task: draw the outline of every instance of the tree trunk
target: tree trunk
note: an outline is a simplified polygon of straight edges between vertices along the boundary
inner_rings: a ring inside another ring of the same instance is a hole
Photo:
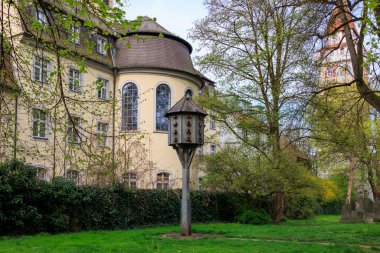
[[[373,195],[375,201],[376,201],[380,200],[380,193],[379,188],[378,188],[374,179],[373,167],[372,166],[367,164],[368,179]]]
[[[274,205],[273,222],[276,223],[280,223],[284,216],[284,193],[282,192],[278,192],[274,194]]]
[[[350,166],[348,178],[348,185],[346,197],[345,203],[346,207],[346,210],[350,210],[351,198],[353,182],[354,178],[354,174],[356,166],[356,163],[351,161],[350,162]]]

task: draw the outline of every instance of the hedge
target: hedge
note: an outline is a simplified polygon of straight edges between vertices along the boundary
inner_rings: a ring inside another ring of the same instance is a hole
[[[0,164],[0,235],[12,235],[33,234],[43,232],[54,233],[93,230],[126,229],[165,224],[179,224],[180,218],[180,200],[181,194],[180,190],[127,190],[121,185],[115,185],[110,187],[78,186],[63,178],[56,178],[50,182],[39,180],[35,177],[35,171],[32,166],[24,164],[18,161],[13,161],[5,164]],[[241,200],[238,194],[217,192],[212,193],[204,191],[192,191],[191,195],[192,201],[192,222],[231,222],[237,216],[238,204]]]

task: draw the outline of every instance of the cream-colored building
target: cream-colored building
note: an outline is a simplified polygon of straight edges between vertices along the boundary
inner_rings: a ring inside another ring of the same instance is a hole
[[[213,87],[213,82],[204,76],[194,68],[191,57],[192,47],[187,41],[171,33],[150,18],[145,17],[141,20],[141,24],[135,31],[129,30],[121,32],[122,36],[112,36],[99,28],[95,32],[84,25],[83,21],[78,20],[71,33],[57,43],[65,50],[70,50],[59,61],[50,44],[46,46],[31,36],[35,28],[31,24],[21,25],[19,15],[13,11],[14,20],[8,21],[15,27],[9,30],[7,36],[14,38],[12,42],[15,48],[7,57],[2,58],[3,72],[10,75],[1,79],[0,154],[1,161],[13,158],[21,159],[35,166],[40,177],[48,180],[57,176],[65,176],[79,183],[104,184],[117,180],[125,182],[127,186],[141,188],[181,188],[181,164],[174,149],[168,146],[167,120],[164,116],[166,111],[188,92],[196,96],[204,90]],[[50,18],[51,13],[42,12],[38,7],[31,6],[25,14],[32,22],[39,22],[43,27]],[[192,179],[193,188],[198,188],[200,173],[197,168],[193,168]],[[206,135],[213,135],[216,130],[212,122],[206,121]],[[203,149],[212,151],[215,145],[208,143]],[[91,54],[87,54],[85,49],[89,45],[95,49]],[[23,62],[16,62],[16,52],[22,56]],[[42,39],[51,40],[41,35]],[[63,69],[63,74],[56,74]]]

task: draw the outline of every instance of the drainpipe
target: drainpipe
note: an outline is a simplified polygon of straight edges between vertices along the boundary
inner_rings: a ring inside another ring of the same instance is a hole
[[[112,112],[112,168],[114,175],[115,179],[116,177],[116,172],[115,153],[115,140],[116,126],[115,128],[116,122],[116,78],[118,74],[118,69],[116,65],[117,51],[116,45],[116,41],[117,40],[113,41],[112,55],[113,67],[113,93]]]
[[[14,123],[14,129],[13,144],[14,148],[13,149],[13,159],[16,160],[17,156],[17,131],[18,119],[17,121],[18,115],[18,94],[16,94],[15,99],[15,106]]]

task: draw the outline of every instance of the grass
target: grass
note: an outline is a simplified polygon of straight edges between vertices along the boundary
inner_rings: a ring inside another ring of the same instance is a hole
[[[353,223],[347,224],[340,224],[337,216],[320,216],[310,220],[300,221],[288,221],[280,225],[264,225],[260,226],[236,224],[194,224],[193,233],[210,233],[223,235],[223,237],[209,238],[194,240],[164,239],[159,236],[170,232],[179,232],[179,228],[175,226],[168,226],[144,229],[123,231],[95,231],[67,234],[50,235],[44,234],[14,238],[4,237],[0,239],[0,253],[19,252],[44,252],[48,253],[63,252],[76,252],[80,253],[89,252],[168,252],[263,252],[355,252],[380,252],[380,223],[370,224]]]

